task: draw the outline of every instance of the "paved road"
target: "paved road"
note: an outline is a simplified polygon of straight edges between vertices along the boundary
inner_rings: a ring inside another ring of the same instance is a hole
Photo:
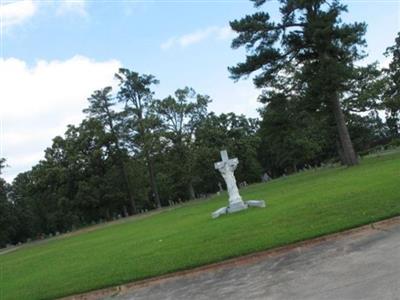
[[[320,299],[363,299],[400,299],[400,225],[396,225],[386,229],[371,229],[368,234],[356,234],[311,246],[297,248],[278,256],[265,258],[236,266],[228,266],[209,271],[191,275],[179,276],[157,282],[144,287],[138,287],[108,299],[119,300],[138,299],[182,299],[186,300],[209,299]]]

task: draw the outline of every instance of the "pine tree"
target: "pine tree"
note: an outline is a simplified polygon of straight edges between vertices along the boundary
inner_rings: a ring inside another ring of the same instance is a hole
[[[316,109],[328,111],[335,123],[340,147],[337,152],[342,153],[342,163],[349,166],[357,164],[358,160],[351,141],[340,102],[342,96],[346,91],[346,83],[353,75],[354,62],[364,56],[359,47],[365,46],[364,35],[367,27],[364,23],[344,24],[340,18],[340,14],[348,9],[335,0],[280,0],[281,19],[279,23],[272,21],[269,14],[261,11],[230,23],[231,27],[238,35],[231,44],[234,49],[244,46],[248,52],[246,61],[229,68],[232,78],[236,80],[257,72],[253,82],[257,88],[267,89],[272,87],[270,83],[290,65],[294,65],[300,74],[299,78],[306,87],[304,96],[309,100],[320,104]],[[257,8],[264,4],[267,0],[252,0]]]
[[[127,69],[121,68],[115,76],[119,81],[120,88],[118,94],[118,101],[125,104],[126,126],[131,130],[131,143],[134,149],[143,154],[147,163],[152,194],[156,205],[160,209],[161,203],[158,190],[154,162],[154,149],[157,142],[158,138],[156,133],[159,125],[159,121],[152,110],[153,98],[154,92],[151,91],[151,86],[160,82],[152,75],[141,75],[136,72]]]
[[[115,149],[115,158],[120,170],[132,208],[132,212],[136,214],[137,209],[129,178],[124,159],[124,152],[120,145],[121,141],[120,135],[118,131],[119,114],[113,110],[113,108],[117,102],[111,97],[112,87],[107,87],[105,88],[94,92],[88,100],[90,104],[88,108],[83,111],[88,114],[93,118],[97,118],[103,126],[105,131],[109,133],[111,141]]]

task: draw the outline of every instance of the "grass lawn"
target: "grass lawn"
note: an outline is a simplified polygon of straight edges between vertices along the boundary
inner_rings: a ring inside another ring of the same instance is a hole
[[[180,207],[144,218],[132,218],[121,223],[103,226],[95,230],[71,236],[52,239],[40,244],[27,245],[13,252],[0,255],[0,299],[49,299],[120,284],[153,276],[206,264],[346,229],[400,214],[400,152],[363,159],[361,165],[351,168],[336,168],[305,172],[263,184],[252,185],[240,191],[245,200],[256,199],[267,200],[267,208],[254,208],[215,219],[211,219],[211,212],[227,204],[227,195],[217,196],[206,200],[190,202]]]

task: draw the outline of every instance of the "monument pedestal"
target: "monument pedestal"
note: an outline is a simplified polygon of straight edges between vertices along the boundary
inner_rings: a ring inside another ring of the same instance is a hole
[[[242,201],[238,202],[230,203],[227,209],[227,212],[230,213],[231,213],[247,209],[248,207],[249,206]]]

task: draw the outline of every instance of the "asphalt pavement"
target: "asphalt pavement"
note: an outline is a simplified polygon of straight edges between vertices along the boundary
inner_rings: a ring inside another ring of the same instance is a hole
[[[205,271],[174,275],[168,278],[120,290],[116,295],[103,298],[115,300],[174,299],[194,300],[217,299],[297,299],[333,299],[337,300],[358,299],[362,300],[373,299],[382,300],[391,299],[400,299],[400,221],[393,225],[381,227],[377,225],[361,231],[314,243],[302,245],[270,255],[238,263],[234,262]]]

